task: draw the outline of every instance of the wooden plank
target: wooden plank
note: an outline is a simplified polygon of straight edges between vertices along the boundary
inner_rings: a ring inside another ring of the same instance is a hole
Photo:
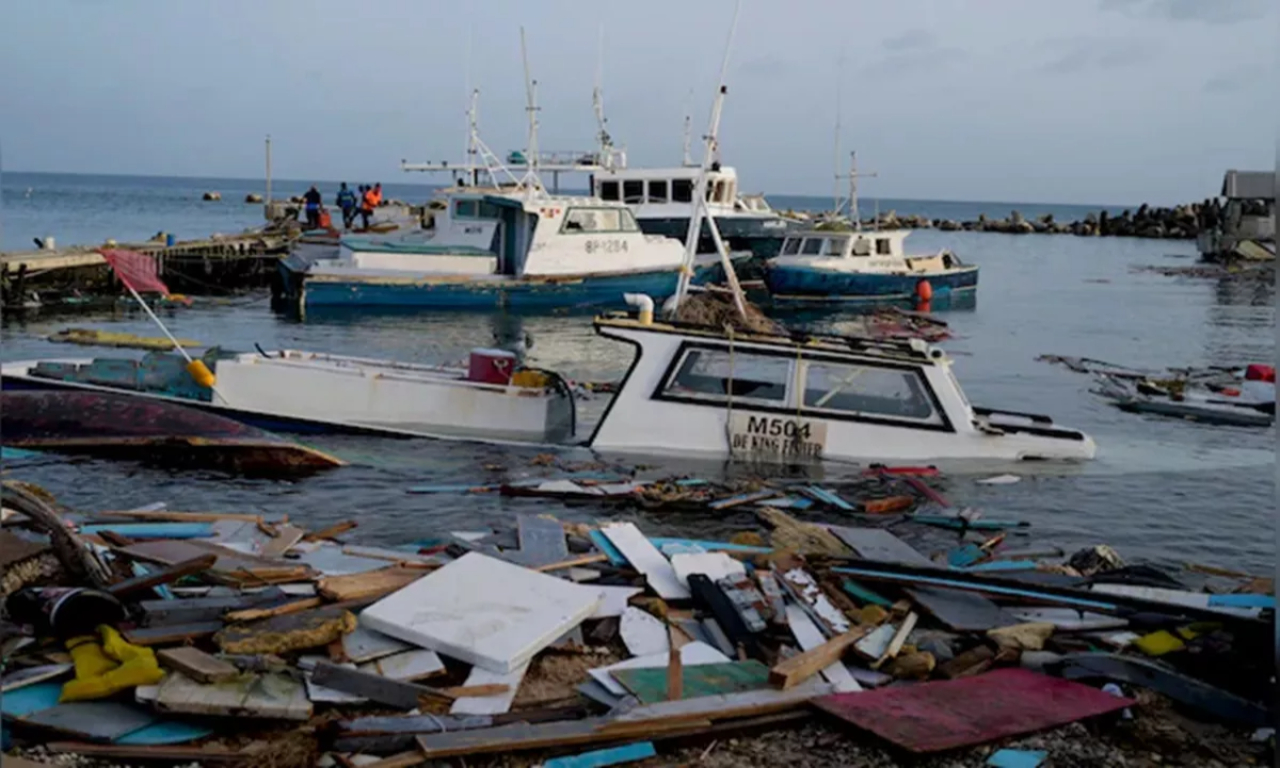
[[[600,530],[616,548],[625,556],[632,567],[644,574],[650,587],[662,598],[679,600],[690,598],[690,591],[678,578],[670,563],[643,535],[633,523],[606,525]]]
[[[346,668],[324,661],[318,661],[311,675],[314,682],[325,687],[362,697],[389,706],[407,710],[418,709],[426,701],[451,701],[450,697],[444,695],[439,690],[403,681],[389,679]]]
[[[446,668],[439,656],[435,652],[424,649],[414,649],[361,664],[359,669],[364,672],[379,675],[393,680],[415,681],[445,672]]]
[[[0,677],[0,693],[15,691],[27,686],[56,679],[72,671],[74,667],[70,664],[51,664],[10,670]]]
[[[838,663],[844,653],[867,633],[867,628],[860,627],[828,640],[822,644],[779,663],[769,673],[767,682],[777,688],[788,689],[810,678],[826,668]]]
[[[7,570],[10,565],[39,555],[49,550],[51,545],[45,543],[29,541],[9,531],[0,531],[0,569]]]
[[[154,571],[119,582],[107,588],[107,592],[118,598],[125,598],[162,585],[171,583],[186,576],[198,574],[208,570],[216,565],[217,557],[212,554],[201,554],[191,558],[175,563]]]
[[[683,699],[691,699],[765,688],[769,678],[769,669],[757,661],[748,661],[698,665],[680,668],[681,678],[679,696],[675,697],[668,685],[669,667],[617,669],[612,676],[644,704]]]
[[[537,572],[542,573],[605,562],[609,559],[602,553],[591,554],[583,555],[565,560],[545,564],[532,568]]]
[[[542,768],[601,768],[621,763],[639,761],[657,755],[652,742],[646,741],[608,749],[597,750],[578,755],[554,758],[542,763]]]
[[[252,755],[252,751],[232,751],[215,744],[196,746],[111,745],[61,741],[45,744],[46,751],[58,754],[73,754],[106,760],[170,760],[176,762],[201,764],[218,762],[238,763],[244,761]],[[11,755],[4,758],[6,768],[10,766]]]
[[[219,622],[205,622],[133,629],[127,629],[122,631],[123,638],[132,644],[146,646],[172,644],[177,644],[206,637],[213,635],[223,629],[224,623]]]
[[[225,661],[214,657],[194,647],[183,647],[163,649],[156,652],[157,661],[165,668],[180,672],[198,683],[212,683],[223,682],[237,677],[240,673],[238,669]]]
[[[567,560],[569,555],[563,526],[559,521],[544,517],[521,513],[517,517],[517,529],[519,541],[519,551],[517,561],[524,565],[535,568]]]
[[[603,600],[599,591],[546,575],[472,551],[363,611],[361,622],[375,630],[495,672],[510,673],[592,614]]]
[[[249,514],[215,513],[140,510],[126,510],[122,511],[104,511],[95,514],[104,517],[113,517],[170,522],[215,522],[221,520],[232,520],[248,522],[259,522],[264,519],[261,515]]]
[[[314,532],[308,533],[303,537],[303,541],[335,540],[341,534],[356,528],[358,525],[357,521],[350,520],[343,521]]]
[[[742,505],[764,501],[784,494],[776,490],[762,490],[717,500],[707,504],[708,508],[715,511],[721,511]]]
[[[874,661],[870,665],[871,670],[877,670],[887,661],[893,658],[898,654],[910,633],[916,625],[918,618],[916,613],[910,612],[903,620],[891,639],[885,651]]]
[[[830,530],[862,559],[884,562],[895,562],[916,565],[933,566],[932,561],[908,545],[889,531],[877,528],[853,528],[838,526],[830,526]]]
[[[599,529],[594,529],[588,532],[588,535],[593,544],[605,554],[611,564],[615,566],[624,566],[628,564],[627,560],[622,554]]]
[[[258,553],[264,557],[275,558],[282,557],[291,547],[300,542],[307,532],[303,529],[292,525],[286,524],[277,529],[275,537],[264,545]]]
[[[784,614],[790,629],[802,651],[807,652],[821,648],[828,642],[819,628],[802,608],[793,604],[787,604]],[[834,686],[838,692],[851,692],[861,690],[860,686],[843,662],[838,657],[821,670],[823,678]],[[770,675],[770,683],[776,685],[774,672],[779,669],[776,665]],[[832,640],[840,640],[843,635]],[[782,687],[789,687],[784,683]]]
[[[94,741],[113,741],[156,722],[156,715],[136,705],[111,701],[64,702],[54,707],[33,713],[22,720],[24,724],[37,725],[60,733]]]
[[[317,587],[320,594],[330,600],[345,601],[388,595],[426,576],[421,570],[394,566],[377,570],[324,578],[319,581]]]
[[[612,731],[601,730],[603,726],[613,722],[604,718],[583,718],[585,719],[535,724],[517,723],[491,728],[440,734],[418,735],[420,758],[435,759],[456,756],[523,751],[545,748],[556,748],[620,740],[632,734],[633,727],[623,728],[618,726]],[[689,719],[669,726],[645,724],[650,730],[644,738],[663,733],[692,733],[710,726],[709,721]]]
[[[209,685],[200,684],[180,673],[173,672],[160,685],[156,700],[157,709],[176,713],[298,720],[308,720],[312,713],[312,707],[302,684],[284,675],[244,675],[230,681]]]
[[[375,547],[346,545],[342,549],[343,554],[352,556],[383,560],[407,565],[411,564],[425,566],[439,566],[444,564],[441,560],[431,555],[424,555],[409,551]]]
[[[464,683],[465,687],[492,685],[505,686],[505,690],[491,695],[471,695],[459,697],[451,704],[450,715],[492,715],[501,714],[509,711],[522,681],[529,667],[529,661],[509,673],[497,673],[474,666]]]
[[[763,654],[755,635],[750,631],[734,604],[719,586],[704,576],[694,574],[688,579],[693,598],[694,605],[704,612],[709,612],[734,650],[734,656],[739,656],[744,653],[752,658],[760,658]]]
[[[277,654],[325,646],[354,629],[357,624],[355,617],[339,604],[222,628],[214,638],[223,652],[234,654]]]
[[[720,720],[738,717],[751,717],[785,711],[805,706],[811,698],[829,695],[833,690],[829,684],[812,679],[786,691],[765,688],[758,690],[695,698],[638,706],[615,716],[600,727],[603,732],[620,732],[628,728],[672,725],[681,721]]]
[[[320,606],[323,601],[318,597],[293,601],[270,608],[247,609],[228,613],[223,617],[227,622],[244,622],[264,619],[296,613]]]
[[[239,552],[230,548],[199,540],[159,540],[138,543],[118,551],[123,555],[147,562],[169,565],[208,554],[216,554],[217,560],[209,572],[223,579],[237,583],[244,581],[263,583],[285,580],[301,580],[310,576],[310,571],[307,567],[285,565],[280,560],[260,557]]]
[[[143,614],[143,623],[149,626],[222,620],[227,612],[247,609],[263,604],[277,601],[285,597],[284,593],[276,587],[257,593],[225,596],[145,600],[137,603]]]

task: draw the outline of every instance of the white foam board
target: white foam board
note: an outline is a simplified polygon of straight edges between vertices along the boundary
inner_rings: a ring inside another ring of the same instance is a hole
[[[634,568],[645,575],[649,585],[663,599],[688,599],[691,595],[686,585],[681,583],[670,563],[638,529],[633,523],[616,523],[601,527],[601,532],[622,554]]]
[[[644,656],[667,652],[669,647],[668,630],[662,622],[647,612],[634,607],[627,607],[621,617],[619,631],[623,642],[632,656]]]
[[[497,673],[511,673],[593,613],[603,600],[600,591],[477,553],[471,552],[375,603],[361,614],[361,623],[371,629]]]
[[[745,574],[745,568],[741,562],[722,552],[713,553],[678,553],[670,556],[670,562],[678,580],[687,588],[689,575],[700,574],[705,575],[713,582],[725,577]]]
[[[600,592],[603,598],[602,602],[590,618],[597,619],[622,616],[628,608],[628,600],[633,596],[643,592],[642,588],[617,586],[591,586],[590,589]]]

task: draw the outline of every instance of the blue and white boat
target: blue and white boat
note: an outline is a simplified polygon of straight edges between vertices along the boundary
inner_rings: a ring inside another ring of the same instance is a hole
[[[978,284],[978,266],[963,264],[955,254],[947,250],[927,255],[909,256],[904,254],[904,240],[910,233],[906,230],[864,231],[809,230],[790,234],[784,242],[780,254],[766,263],[765,282],[775,304],[816,305],[866,301],[887,302],[975,292]]]
[[[622,307],[624,292],[665,296],[674,293],[686,250],[679,240],[643,234],[626,205],[591,197],[551,196],[538,189],[504,190],[494,188],[449,192],[444,209],[435,211],[430,228],[385,236],[353,236],[340,238],[334,258],[307,258],[297,253],[281,261],[283,295],[302,309],[325,307],[376,307],[556,309],[574,307]],[[694,260],[695,282],[713,280],[721,270],[716,255]]]

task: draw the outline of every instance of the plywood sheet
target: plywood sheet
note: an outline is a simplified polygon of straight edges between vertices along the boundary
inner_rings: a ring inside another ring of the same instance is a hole
[[[756,660],[742,661],[681,667],[681,699],[691,699],[767,688],[769,669]],[[645,704],[667,701],[669,697],[667,684],[668,670],[661,668],[635,668],[617,670],[612,673],[615,679]]]
[[[473,551],[370,606],[360,615],[365,626],[399,639],[428,648],[494,672],[509,674],[593,613],[603,600],[599,591],[498,560]]]
[[[929,753],[975,745],[1049,728],[1132,706],[1134,702],[1089,686],[1012,667],[961,679],[814,698],[812,704],[839,718],[915,753]]]
[[[627,690],[611,676],[614,671],[639,668],[666,668],[668,664],[668,653],[664,651],[658,654],[630,659],[607,666],[589,670],[590,676],[615,696],[627,696]],[[697,665],[729,662],[730,658],[710,645],[696,641],[684,645],[680,650],[682,667]]]

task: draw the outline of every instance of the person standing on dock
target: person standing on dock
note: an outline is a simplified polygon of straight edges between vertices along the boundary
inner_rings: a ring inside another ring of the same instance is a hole
[[[347,184],[343,182],[336,197],[336,205],[341,209],[344,229],[350,229],[354,221],[357,204],[357,199],[355,194],[349,189]]]
[[[365,186],[367,187],[362,187],[361,204],[360,214],[363,222],[363,229],[367,230],[369,227],[370,217],[373,213],[376,206],[376,200],[374,188]]]
[[[308,229],[314,229],[320,227],[320,210],[322,202],[321,194],[313,184],[304,196],[305,209]]]

